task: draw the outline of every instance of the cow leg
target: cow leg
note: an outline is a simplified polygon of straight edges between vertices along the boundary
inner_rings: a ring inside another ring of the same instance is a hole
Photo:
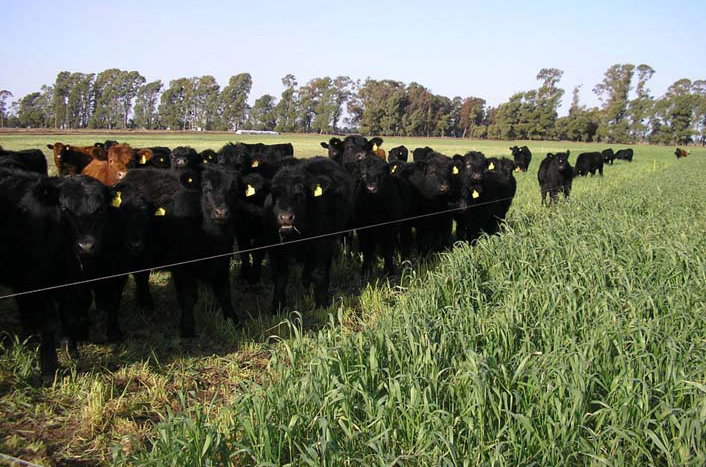
[[[547,204],[546,199],[547,194],[547,190],[542,189],[541,192],[541,201],[542,205],[546,205]]]
[[[410,257],[410,251],[413,239],[412,238],[412,229],[411,225],[407,223],[403,223],[400,228],[399,233],[399,247],[401,259],[404,261]]]
[[[265,250],[257,250],[251,253],[252,257],[252,262],[250,274],[249,278],[249,282],[251,286],[258,286],[260,282],[261,276],[262,265],[265,254]]]
[[[153,300],[149,286],[149,277],[150,273],[149,270],[144,272],[134,273],[133,278],[135,282],[136,290],[136,296],[138,307],[143,310],[150,311],[154,311],[156,307]]]
[[[318,250],[316,254],[316,265],[312,272],[312,278],[314,285],[314,292],[315,304],[317,308],[322,308],[330,306],[331,300],[329,293],[330,270],[333,251],[330,245],[326,245],[326,246]]]
[[[602,176],[603,176],[603,165],[602,165],[598,167],[599,175]]]
[[[58,359],[56,351],[55,336],[58,324],[54,307],[45,295],[41,294],[30,294],[17,297],[16,301],[21,318],[23,322],[23,326],[27,326],[26,332],[31,333],[38,331],[40,340],[39,353],[40,369],[42,377],[47,380],[53,377],[58,367]]]
[[[239,256],[241,261],[239,279],[240,282],[249,282],[250,272],[251,266],[249,253],[240,253]],[[244,234],[238,234],[237,237],[238,250],[245,250],[249,248],[250,244],[249,237]]]
[[[181,311],[180,330],[182,338],[192,338],[196,337],[195,325],[195,321],[193,313],[193,309],[197,300],[198,294],[197,282],[193,275],[188,271],[182,268],[177,268],[172,271],[172,276],[174,280],[178,301]]]
[[[105,310],[107,315],[107,320],[106,337],[109,342],[120,342],[123,338],[118,319],[123,288],[126,282],[126,276],[122,276],[114,279],[99,281],[95,283],[94,290],[96,306],[97,310]]]
[[[384,274],[387,276],[391,276],[395,274],[394,257],[395,243],[395,239],[397,236],[397,229],[391,228],[381,230],[381,244],[380,246],[381,252],[384,258]]]
[[[58,290],[54,295],[58,304],[58,311],[62,329],[62,340],[67,340],[67,349],[71,358],[78,359],[77,341],[89,340],[89,310],[93,300],[93,295],[88,285],[82,285]]]
[[[272,264],[273,278],[273,291],[271,311],[275,313],[286,307],[286,293],[289,270],[289,262],[287,256],[275,250],[282,250],[282,246],[272,250],[270,254],[270,260]]]
[[[217,272],[208,283],[219,303],[225,319],[227,319],[235,323],[237,320],[232,304],[230,284],[229,273],[229,261],[225,261],[221,267],[219,267]]]
[[[373,232],[374,229],[366,229],[358,231],[358,241],[360,250],[363,256],[363,261],[361,270],[361,274],[364,276],[368,275],[372,270],[373,262],[375,258],[375,247],[374,236],[376,232]]]

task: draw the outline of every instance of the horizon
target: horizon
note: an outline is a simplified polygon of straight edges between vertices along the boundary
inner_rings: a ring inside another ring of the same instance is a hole
[[[694,1],[675,1],[667,12],[658,2],[599,2],[567,8],[556,0],[543,0],[531,5],[508,2],[504,6],[451,1],[452,9],[416,7],[421,2],[405,2],[406,8],[396,8],[400,1],[380,5],[364,0],[358,10],[374,12],[379,16],[352,15],[346,9],[318,1],[303,7],[258,5],[213,1],[207,6],[182,3],[172,6],[162,0],[148,4],[127,0],[118,7],[75,1],[62,5],[39,0],[12,3],[5,9],[5,36],[23,39],[0,44],[0,58],[12,72],[0,78],[0,87],[13,93],[10,103],[53,82],[60,71],[95,73],[111,68],[140,72],[148,82],[161,80],[166,87],[173,78],[212,75],[223,89],[231,75],[247,71],[254,81],[248,102],[251,106],[263,93],[279,98],[284,88],[280,78],[291,72],[301,85],[316,77],[345,75],[354,80],[381,79],[419,83],[437,95],[484,98],[488,106],[497,107],[515,93],[538,88],[536,75],[541,68],[558,68],[565,73],[557,86],[565,91],[558,115],[567,114],[574,86],[581,85],[580,104],[588,107],[601,106],[593,90],[609,67],[617,63],[647,64],[656,71],[648,85],[654,98],[662,97],[672,83],[683,78],[693,80],[706,78],[699,64],[706,56],[702,48],[706,35],[699,23],[706,6]],[[268,21],[229,19],[241,11],[248,18],[264,18]],[[122,36],[112,24],[128,24]],[[459,59],[457,51],[467,51],[470,58]],[[283,48],[282,44],[305,44],[304,50],[295,46]],[[422,66],[416,65],[420,56],[425,57]],[[140,16],[132,17],[130,11],[140,11]],[[482,63],[479,74],[473,64]],[[590,59],[601,54],[600,61]]]

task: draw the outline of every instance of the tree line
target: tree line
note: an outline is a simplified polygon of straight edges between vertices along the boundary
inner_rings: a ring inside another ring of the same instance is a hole
[[[565,91],[558,86],[564,71],[554,68],[542,68],[537,75],[538,88],[513,94],[508,101],[492,107],[481,96],[449,97],[438,95],[419,83],[369,79],[356,81],[346,76],[314,78],[301,86],[291,73],[281,79],[284,89],[279,98],[266,93],[249,105],[252,80],[250,73],[233,74],[224,88],[211,75],[171,80],[167,87],[160,80],[149,82],[138,72],[109,69],[96,74],[64,71],[58,73],[54,82],[7,105],[12,92],[0,90],[0,127],[178,130],[231,131],[246,129],[327,134],[357,132],[370,135],[544,140],[597,141],[612,143],[646,142],[660,144],[706,143],[706,80],[679,79],[658,99],[646,85],[656,71],[648,65],[615,64],[606,71],[602,81],[593,87],[601,106],[588,108],[579,102],[580,85],[574,88],[568,115],[559,117],[558,111]]]

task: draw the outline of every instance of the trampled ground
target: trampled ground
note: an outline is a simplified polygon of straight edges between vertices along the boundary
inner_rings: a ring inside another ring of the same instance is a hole
[[[152,282],[159,306],[153,317],[136,311],[131,287],[126,291],[121,319],[127,338],[122,345],[101,345],[104,317],[97,316],[90,344],[82,346],[78,363],[61,356],[62,376],[52,387],[33,387],[39,369],[33,350],[6,342],[0,352],[0,451],[45,465],[168,465],[222,465],[229,459],[234,465],[531,465],[704,465],[706,458],[706,219],[704,212],[706,149],[692,149],[689,158],[677,161],[670,147],[635,146],[634,163],[618,161],[605,169],[605,176],[575,180],[571,201],[550,209],[540,207],[536,170],[545,152],[569,148],[572,155],[609,146],[550,142],[498,142],[443,139],[388,138],[382,148],[430,146],[447,155],[478,149],[490,156],[509,155],[509,145],[527,144],[534,154],[529,173],[517,175],[518,191],[504,232],[470,247],[461,245],[425,265],[414,265],[394,281],[360,279],[358,257],[350,252],[335,262],[332,286],[337,298],[329,310],[311,311],[312,297],[291,280],[297,313],[269,316],[269,278],[257,292],[235,284],[234,302],[245,323],[241,331],[223,322],[207,292],[195,311],[200,338],[187,342],[178,338],[178,309],[167,273],[153,275]],[[40,147],[57,140],[79,145],[114,138],[138,146],[190,145],[199,150],[237,140],[235,135],[79,135],[0,134],[0,145],[9,149]],[[238,141],[293,142],[298,158],[324,153],[318,136],[286,135],[278,137],[237,136]],[[13,330],[14,303],[0,300],[0,324]]]

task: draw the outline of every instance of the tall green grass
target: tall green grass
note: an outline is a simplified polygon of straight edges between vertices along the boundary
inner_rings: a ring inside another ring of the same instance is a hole
[[[293,336],[271,360],[270,379],[253,385],[219,415],[211,436],[224,438],[231,460],[238,465],[702,465],[706,464],[706,234],[702,175],[706,169],[706,161],[692,159],[686,164],[670,164],[659,172],[624,164],[622,177],[576,181],[577,185],[597,183],[602,189],[575,193],[571,201],[537,215],[532,211],[514,215],[509,229],[500,236],[484,239],[474,247],[459,245],[441,258],[437,267],[408,285],[408,291],[369,327],[352,334],[333,319],[329,326],[312,336],[300,331],[301,322],[292,322]],[[175,445],[154,444],[151,450],[115,462],[139,465],[176,451]]]

